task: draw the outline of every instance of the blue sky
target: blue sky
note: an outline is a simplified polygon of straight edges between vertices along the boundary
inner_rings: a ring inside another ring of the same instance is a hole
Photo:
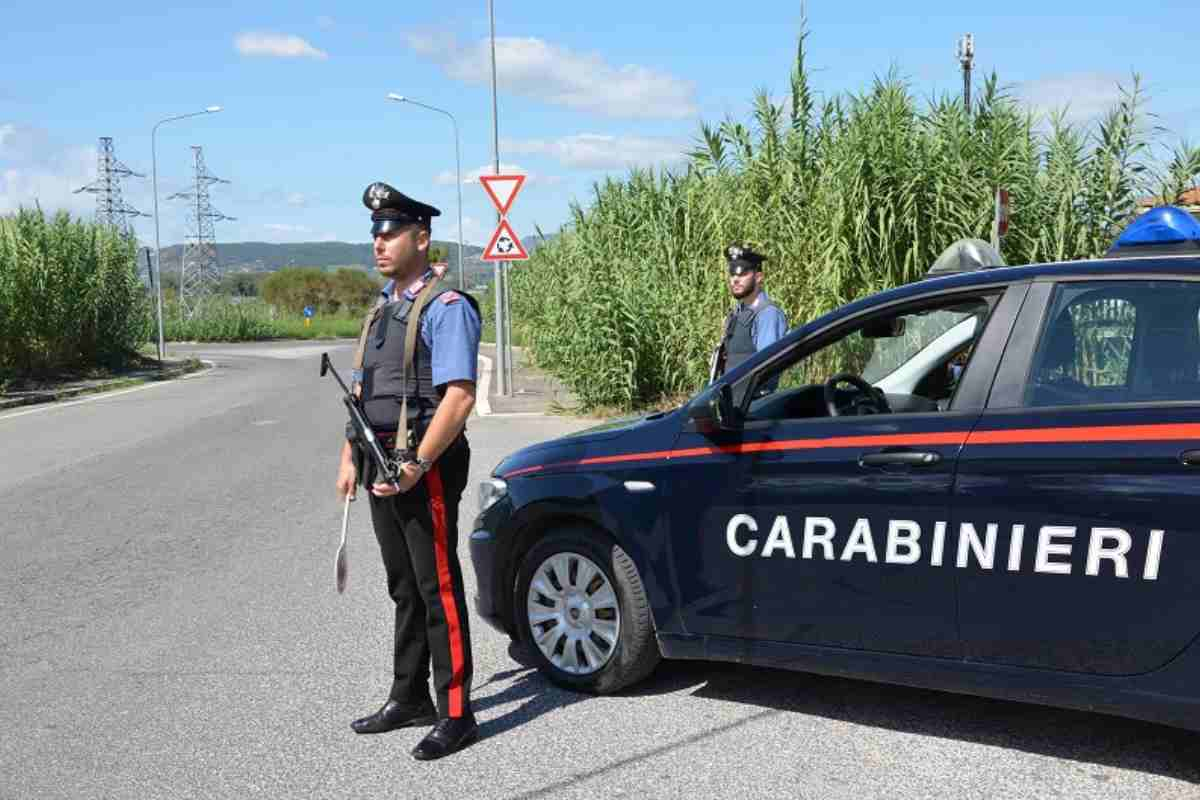
[[[495,223],[491,206],[473,176],[492,162],[487,0],[433,4],[289,2],[270,0],[242,8],[133,2],[110,4],[68,2],[50,8],[20,0],[7,10],[0,59],[0,214],[37,200],[46,208],[66,208],[91,216],[95,198],[71,192],[94,179],[98,136],[113,136],[118,159],[150,176],[152,126],[160,119],[220,103],[224,112],[163,125],[157,137],[162,244],[182,241],[187,211],[164,197],[187,187],[193,144],[203,145],[209,171],[233,183],[212,188],[213,205],[237,221],[217,223],[217,241],[367,241],[369,223],[359,198],[368,182],[382,180],[443,210],[434,237],[456,238],[453,132],[445,116],[384,100],[391,91],[453,112],[461,126],[464,224],[466,241],[484,245]],[[530,175],[509,217],[520,236],[559,229],[572,198],[587,202],[593,182],[637,164],[670,164],[692,144],[700,121],[747,115],[753,92],[762,87],[784,100],[800,23],[800,2],[608,2],[603,4],[496,0],[501,161]],[[813,0],[807,4],[814,86],[824,94],[861,90],[895,64],[921,96],[960,88],[955,42],[967,30],[975,36],[977,86],[991,68],[1037,109],[1071,103],[1073,118],[1086,122],[1110,103],[1134,69],[1144,76],[1158,124],[1200,143],[1200,55],[1194,45],[1194,2],[1075,2],[837,2]],[[125,198],[142,211],[153,211],[150,177],[125,181]],[[142,240],[153,241],[153,221],[139,218],[134,226]]]

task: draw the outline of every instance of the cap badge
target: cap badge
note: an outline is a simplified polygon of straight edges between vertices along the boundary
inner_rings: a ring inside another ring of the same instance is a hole
[[[372,208],[378,210],[383,202],[387,200],[390,195],[388,189],[381,184],[377,183],[370,187],[368,194]]]

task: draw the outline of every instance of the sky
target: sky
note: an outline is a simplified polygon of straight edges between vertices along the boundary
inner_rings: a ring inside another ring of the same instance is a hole
[[[179,243],[189,231],[186,204],[166,197],[190,188],[194,145],[201,145],[208,172],[231,182],[211,187],[213,208],[235,219],[216,223],[216,241],[369,241],[369,211],[360,203],[364,187],[378,179],[442,210],[433,237],[458,238],[454,124],[447,115],[385,99],[391,91],[453,114],[460,131],[463,233],[467,243],[485,246],[495,226],[495,213],[476,177],[493,170],[492,103],[487,2],[354,3],[264,0],[238,8],[182,2],[59,3],[52,8],[18,0],[6,8],[0,53],[0,215],[31,204],[92,216],[96,197],[73,191],[95,180],[98,138],[112,136],[117,159],[147,177],[124,180],[124,199],[143,212],[153,212],[151,131],[160,120],[220,104],[223,111],[162,124],[155,138],[162,245]],[[693,146],[701,122],[748,118],[756,89],[785,101],[802,18],[802,3],[761,0],[751,3],[610,0],[602,4],[495,0],[500,170],[529,176],[508,217],[519,236],[557,231],[569,218],[572,201],[587,206],[596,182],[638,166],[671,167]],[[961,90],[961,74],[954,47],[965,31],[975,38],[975,86],[993,68],[1014,93],[1039,111],[1069,104],[1071,118],[1085,124],[1114,101],[1135,70],[1142,75],[1156,121],[1178,139],[1200,144],[1200,51],[1194,43],[1195,0],[979,2],[806,2],[813,86],[824,97],[863,90],[894,66],[920,97]],[[154,243],[154,220],[140,217],[133,226],[143,242]]]

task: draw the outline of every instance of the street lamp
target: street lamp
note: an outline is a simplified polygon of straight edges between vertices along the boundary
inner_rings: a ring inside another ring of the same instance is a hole
[[[456,118],[451,113],[443,109],[420,102],[408,97],[393,93],[388,93],[387,99],[398,102],[411,104],[446,115],[452,122],[455,134],[456,166],[456,182],[458,194],[458,260],[460,283],[460,290],[465,290],[465,265],[463,261],[462,203],[461,196],[461,185],[462,187],[459,130]]]
[[[156,134],[158,127],[165,123],[202,115],[220,112],[223,108],[217,105],[207,106],[204,110],[164,119],[155,124],[152,129],[152,160],[156,255],[156,268],[158,272],[157,291],[158,339],[158,358],[161,363],[165,355],[165,350],[162,307],[161,254],[156,161]]]

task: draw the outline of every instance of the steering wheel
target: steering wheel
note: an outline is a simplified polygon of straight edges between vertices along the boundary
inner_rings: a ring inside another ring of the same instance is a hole
[[[844,372],[832,376],[824,383],[824,398],[830,417],[892,413],[883,391],[872,386],[860,377],[852,373]],[[853,386],[857,391],[844,410],[835,403],[837,386],[844,383]]]

